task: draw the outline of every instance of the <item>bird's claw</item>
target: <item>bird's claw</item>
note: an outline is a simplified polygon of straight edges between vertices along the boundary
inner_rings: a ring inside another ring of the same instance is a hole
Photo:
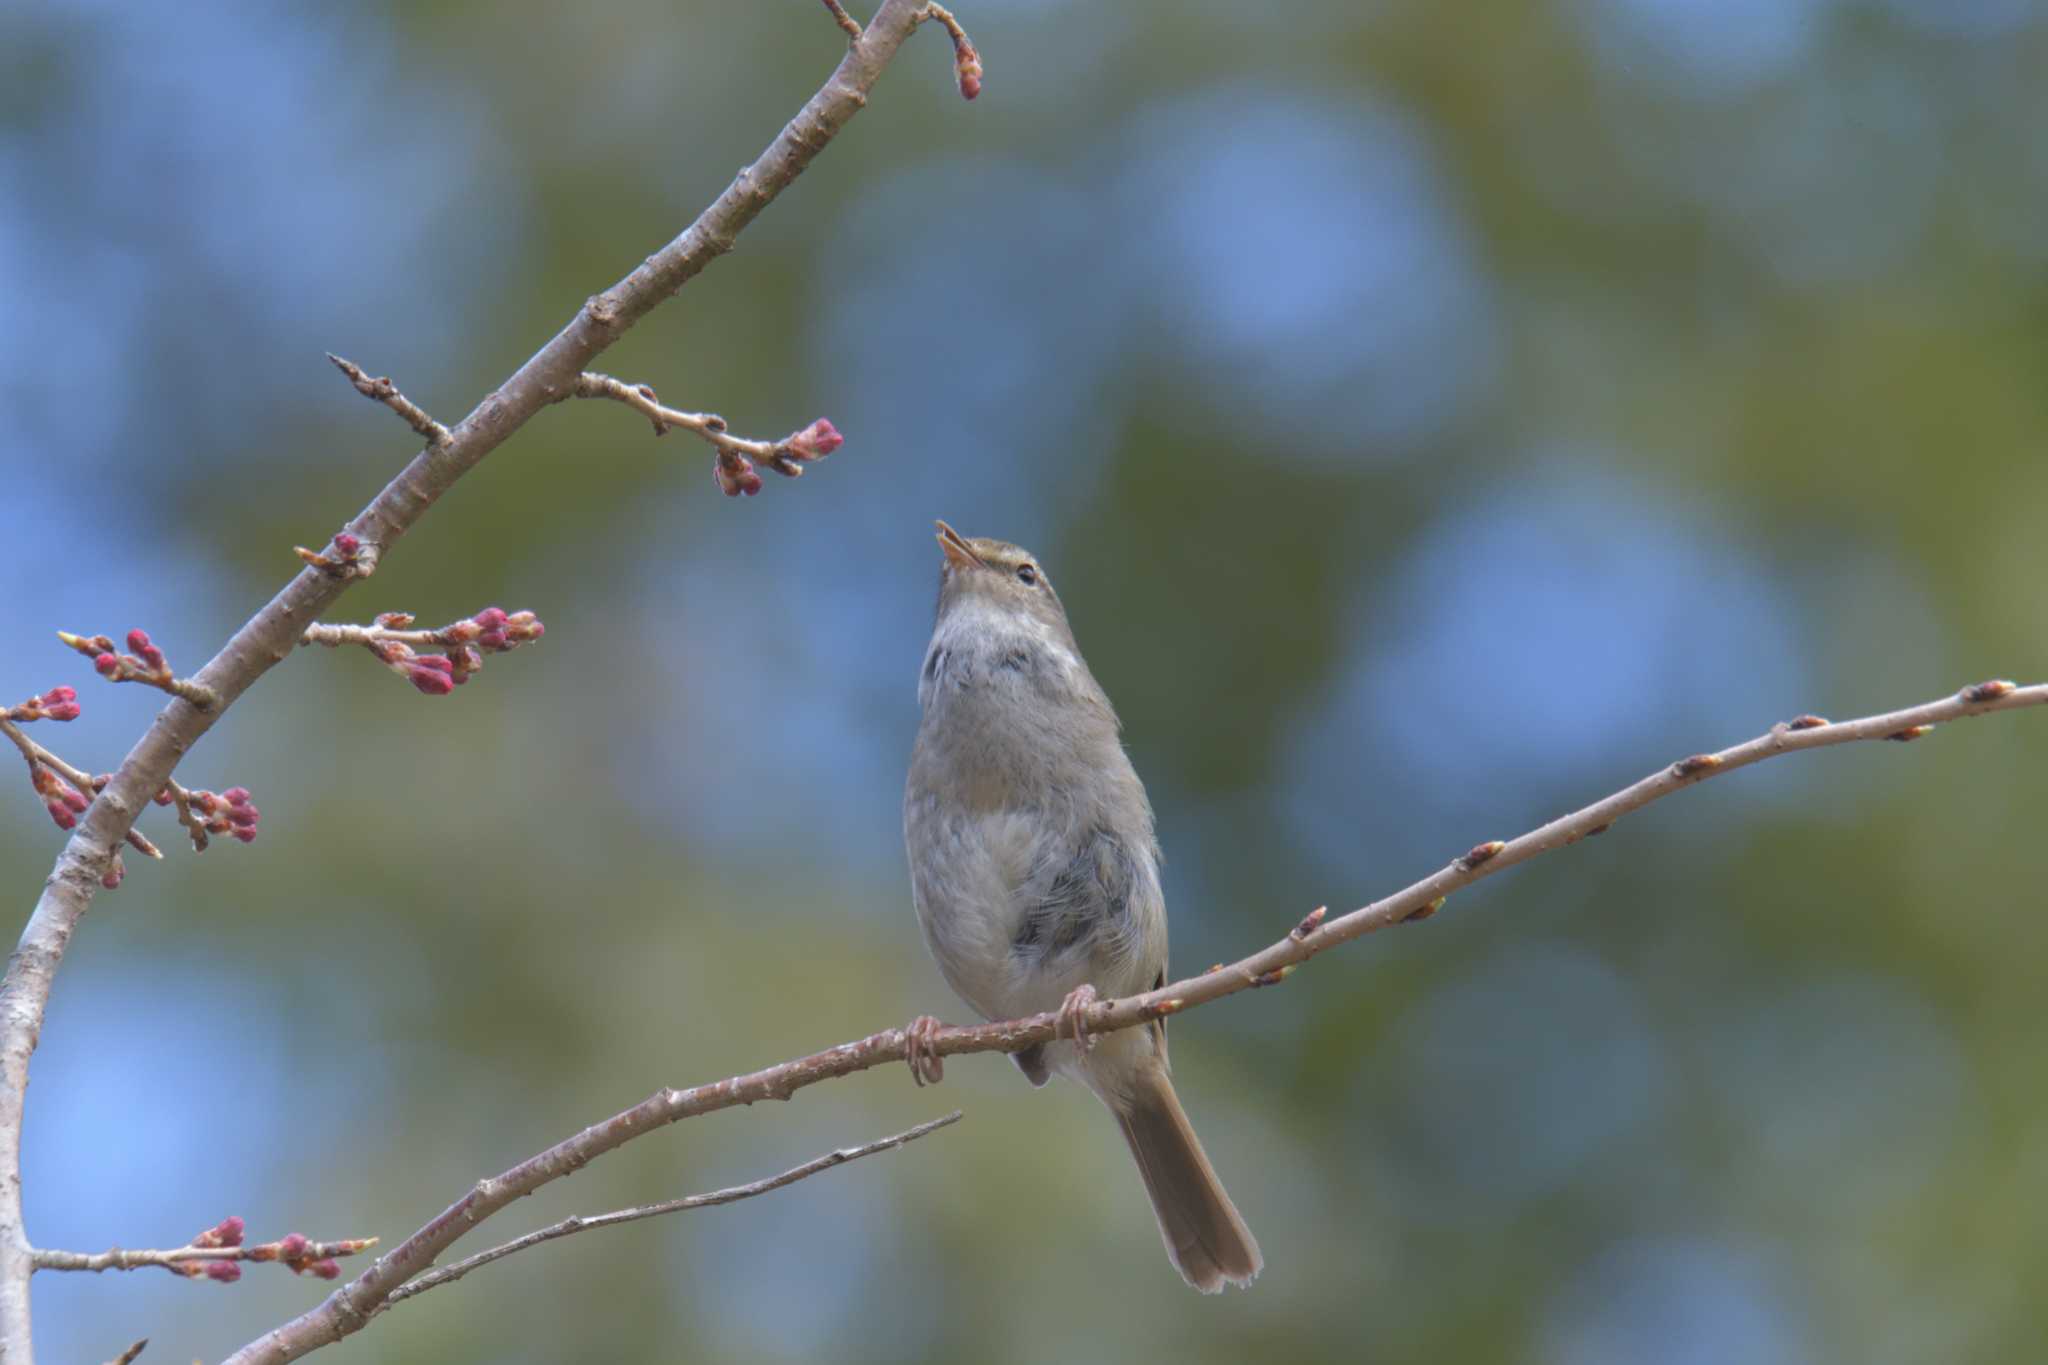
[[[933,1051],[933,1035],[943,1027],[940,1020],[930,1015],[921,1015],[912,1020],[904,1029],[906,1059],[916,1084],[921,1087],[927,1084],[936,1084],[943,1080],[943,1059]]]
[[[1077,987],[1066,996],[1059,1009],[1055,1027],[1055,1038],[1070,1037],[1079,1052],[1085,1054],[1093,1047],[1094,1040],[1087,1030],[1085,1013],[1099,998],[1096,989],[1089,983]]]

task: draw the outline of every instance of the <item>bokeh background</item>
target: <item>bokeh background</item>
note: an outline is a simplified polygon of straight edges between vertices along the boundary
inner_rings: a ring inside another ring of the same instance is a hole
[[[31,1088],[26,1199],[41,1245],[171,1245],[233,1211],[258,1235],[404,1235],[471,1182],[662,1086],[712,1079],[932,1012],[960,1020],[908,911],[897,811],[937,565],[931,518],[1032,545],[1050,566],[1158,806],[1181,969],[1248,952],[1321,902],[1345,909],[1656,768],[1806,710],[1841,716],[1922,700],[1984,677],[2047,674],[2048,12],[2037,0],[1378,0],[1289,5],[958,1],[989,68],[982,100],[958,100],[942,35],[919,34],[850,129],[724,258],[602,362],[763,437],[830,415],[849,444],[811,476],[740,504],[715,495],[705,447],[607,404],[550,409],[448,497],[345,607],[449,620],[494,602],[540,612],[550,633],[448,699],[422,698],[359,652],[302,654],[268,676],[180,770],[190,784],[255,790],[264,836],[194,858],[159,811],[145,825],[170,853],[97,902],[60,979]],[[2037,847],[2048,723],[2021,713],[1741,773],[1457,898],[1445,914],[1175,1023],[1180,1088],[1269,1260],[1256,1292],[1199,1300],[1172,1276],[1111,1123],[1076,1087],[1031,1092],[1000,1057],[957,1060],[936,1092],[891,1068],[646,1139],[505,1215],[489,1234],[748,1179],[959,1106],[967,1121],[928,1142],[742,1206],[637,1225],[536,1251],[396,1310],[335,1360],[1071,1361],[2006,1362],[2033,1357],[2048,1326],[2048,1099]],[[684,225],[824,79],[842,41],[815,2],[162,6],[82,0],[0,7],[0,694],[77,684],[86,717],[43,737],[95,771],[114,766],[158,698],[101,684],[50,633],[148,627],[181,666],[197,664],[414,451],[415,442],[320,359],[347,353],[451,422],[601,288]],[[216,1358],[326,1291],[276,1272],[227,1287],[155,1276],[37,1276],[35,1312],[49,1360],[101,1360],[141,1334],[167,1359]],[[11,935],[59,844],[17,770],[0,836]]]

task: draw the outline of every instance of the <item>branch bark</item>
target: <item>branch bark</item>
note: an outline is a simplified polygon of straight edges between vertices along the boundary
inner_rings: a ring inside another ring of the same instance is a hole
[[[1618,818],[1684,788],[1780,754],[1867,740],[1920,738],[1938,723],[2048,703],[2048,683],[2024,688],[1998,680],[1923,705],[1838,724],[1810,715],[1779,724],[1760,737],[1721,751],[1684,758],[1615,793],[1509,841],[1482,842],[1430,876],[1334,921],[1321,908],[1307,915],[1276,943],[1235,963],[1131,997],[1100,1002],[1084,1013],[1088,1033],[1131,1027],[1248,989],[1278,984],[1310,957],[1374,931],[1432,916],[1450,894],[1507,868],[1606,830]],[[897,1027],[781,1064],[685,1090],[667,1089],[478,1184],[311,1313],[236,1352],[226,1365],[278,1365],[360,1328],[407,1281],[425,1272],[439,1254],[474,1226],[515,1201],[633,1139],[687,1118],[766,1100],[787,1100],[804,1087],[907,1058],[907,1030]],[[927,1056],[1017,1050],[1053,1039],[1060,1015],[1050,1012],[1019,1019],[931,1031],[919,1040]]]
[[[291,653],[306,627],[333,604],[353,579],[309,566],[298,573],[189,680],[207,708],[179,696],[163,708],[97,797],[58,857],[0,983],[0,1365],[30,1365],[33,1357],[29,1289],[34,1260],[22,1217],[20,1147],[28,1074],[56,971],[125,834],[186,753],[248,688]],[[572,393],[578,374],[631,327],[734,245],[737,235],[794,180],[865,104],[868,92],[924,14],[916,0],[887,0],[823,86],[767,147],[685,231],[614,286],[590,298],[563,329],[447,434],[419,453],[346,527],[374,555],[386,554],[449,488],[544,407]],[[352,1309],[340,1304],[322,1324],[302,1331],[310,1344],[337,1338]],[[281,1347],[263,1358],[292,1359]]]

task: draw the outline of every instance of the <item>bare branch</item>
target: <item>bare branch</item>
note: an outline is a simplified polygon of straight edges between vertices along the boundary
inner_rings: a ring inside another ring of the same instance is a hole
[[[772,1177],[725,1189],[592,1216],[575,1216],[424,1275],[394,1290],[377,1312],[432,1288],[453,1282],[483,1265],[536,1245],[584,1231],[682,1211],[737,1202],[776,1190],[851,1161],[898,1148],[960,1120],[963,1113],[957,1111],[901,1132],[857,1147],[834,1150]]]
[[[1084,1013],[1088,1033],[1134,1027],[1240,991],[1278,984],[1311,956],[1371,932],[1433,915],[1452,892],[1528,859],[1605,831],[1617,819],[1677,790],[1780,754],[1852,742],[1916,737],[1928,727],[1971,716],[2048,703],[2048,683],[2025,687],[1994,680],[1920,706],[1839,724],[1804,715],[1742,745],[1680,760],[1610,796],[1513,839],[1480,843],[1432,875],[1334,921],[1321,909],[1302,918],[1276,943],[1239,961],[1140,995],[1096,1003]],[[286,1361],[359,1328],[401,1284],[422,1272],[470,1228],[532,1191],[645,1133],[687,1118],[768,1100],[787,1100],[804,1087],[909,1057],[909,1029],[895,1028],[761,1070],[685,1090],[667,1089],[476,1186],[307,1316],[243,1348],[227,1365]],[[919,1036],[918,1047],[931,1056],[994,1051],[1012,1052],[1053,1039],[1062,1015],[1049,1013],[961,1028],[937,1028]]]
[[[350,360],[328,352],[326,358],[343,373],[359,393],[390,408],[433,448],[445,447],[452,439],[448,429],[403,395],[388,377],[372,378]]]
[[[717,484],[729,496],[753,496],[763,485],[751,462],[758,460],[781,475],[793,478],[802,475],[805,465],[831,454],[844,440],[831,421],[823,418],[777,442],[753,440],[730,436],[725,419],[717,414],[690,412],[662,406],[651,385],[631,385],[605,374],[585,373],[578,376],[573,397],[607,399],[623,403],[649,417],[657,437],[676,427],[689,430],[713,446],[717,453],[713,471]]]
[[[33,1354],[28,1282],[34,1266],[21,1212],[20,1143],[29,1067],[55,977],[76,926],[113,866],[118,847],[145,803],[164,790],[177,764],[239,696],[292,651],[306,629],[362,574],[309,563],[190,679],[197,691],[173,696],[98,795],[59,855],[0,982],[0,1356],[10,1365],[30,1365]],[[459,480],[543,408],[567,394],[595,358],[734,244],[739,233],[800,174],[866,104],[866,97],[921,17],[917,0],[887,0],[823,86],[690,227],[610,288],[589,298],[563,329],[436,443],[418,453],[344,529],[367,554],[385,554]],[[361,1309],[339,1296],[243,1351],[241,1358],[286,1361],[359,1326]],[[374,1292],[349,1290],[372,1303],[404,1278],[377,1279]]]
[[[143,1338],[134,1342],[119,1355],[109,1361],[106,1365],[131,1365],[148,1345],[148,1338]]]
[[[850,15],[838,0],[823,0],[824,5],[833,16],[835,21],[851,40],[857,42],[861,36],[861,27]]]

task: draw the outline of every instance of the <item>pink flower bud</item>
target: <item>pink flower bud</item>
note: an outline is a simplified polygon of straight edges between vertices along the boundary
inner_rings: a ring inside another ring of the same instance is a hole
[[[77,816],[60,800],[52,799],[46,802],[46,808],[60,830],[69,831],[75,827]]]
[[[223,798],[232,806],[240,806],[248,804],[250,797],[249,791],[245,787],[235,786],[222,793]]]
[[[233,1247],[242,1245],[245,1231],[245,1221],[238,1215],[230,1215],[215,1226],[206,1230],[194,1239],[193,1245],[203,1247]]]
[[[494,652],[502,652],[511,648],[513,644],[509,635],[504,629],[494,629],[483,632],[476,642],[481,648]]]
[[[454,690],[455,683],[450,673],[427,666],[427,658],[413,662],[406,670],[408,678],[416,689],[425,695],[436,696],[447,695]]]
[[[242,1274],[240,1266],[232,1261],[213,1261],[206,1263],[205,1272],[207,1278],[223,1283],[232,1283],[238,1281]]]
[[[123,863],[117,856],[111,863],[101,879],[101,884],[104,889],[111,890],[117,889],[125,876],[125,868]]]
[[[102,652],[95,657],[94,666],[97,672],[104,676],[112,678],[119,668],[120,662],[118,657],[111,652]]]
[[[714,479],[721,490],[727,497],[752,496],[761,491],[762,481],[747,458],[728,451],[721,451],[714,463]]]
[[[166,787],[153,798],[155,804],[161,807],[172,805],[173,798],[170,788]]]
[[[483,630],[500,629],[507,625],[510,619],[507,613],[500,608],[493,606],[478,613],[474,621]]]
[[[126,637],[128,648],[136,654],[142,654],[148,651],[152,646],[151,638],[146,631],[138,628],[130,631]]]
[[[145,666],[154,672],[167,672],[167,665],[165,657],[162,651],[154,646],[150,646],[140,651],[140,657]]]
[[[960,91],[964,98],[971,101],[981,93],[983,70],[977,51],[971,42],[962,37],[956,40],[956,74]]]
[[[308,1239],[301,1234],[295,1232],[289,1234],[280,1241],[278,1249],[280,1256],[288,1261],[302,1259],[308,1246]]]
[[[246,803],[229,808],[228,818],[231,824],[240,827],[253,827],[259,823],[260,813],[254,804]]]
[[[808,462],[828,456],[843,444],[844,438],[828,419],[820,418],[809,426],[791,436],[784,445],[787,456],[800,461]]]
[[[331,1280],[338,1278],[341,1272],[337,1261],[331,1258],[327,1258],[313,1263],[307,1269],[320,1279]]]
[[[65,701],[44,708],[46,717],[56,721],[68,721],[76,719],[81,713],[81,707],[77,702]]]
[[[66,787],[63,792],[61,798],[66,806],[74,813],[82,813],[86,810],[89,803],[86,797],[74,788]]]
[[[358,554],[360,547],[359,537],[347,532],[342,532],[334,537],[334,545],[337,552],[345,558],[353,558]]]
[[[45,707],[52,707],[76,700],[76,690],[69,686],[59,686],[52,689],[39,699]]]
[[[253,842],[257,836],[258,832],[257,828],[251,824],[247,826],[235,826],[231,829],[223,832],[231,833],[234,838],[246,844]]]

